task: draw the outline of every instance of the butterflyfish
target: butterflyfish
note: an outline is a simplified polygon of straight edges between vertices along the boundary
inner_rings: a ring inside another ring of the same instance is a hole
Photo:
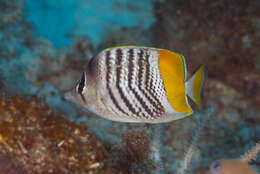
[[[215,161],[211,164],[210,169],[211,174],[257,174],[256,170],[251,167],[250,167],[249,163],[252,161],[257,159],[258,154],[260,151],[260,140],[258,143],[242,156],[238,159],[223,159]]]
[[[246,163],[240,160],[230,159],[221,159],[223,160],[216,161],[211,164],[211,174],[257,174],[257,172]]]
[[[156,123],[168,122],[186,117],[192,114],[193,110],[189,103],[188,97],[200,107],[200,95],[205,77],[204,66],[201,66],[191,78],[187,81],[187,72],[185,60],[183,56],[165,49],[133,46],[124,46],[122,47],[116,47],[105,49],[90,60],[81,78],[74,88],[65,93],[65,99],[73,102],[83,107],[101,117],[111,120],[121,122],[133,122]]]

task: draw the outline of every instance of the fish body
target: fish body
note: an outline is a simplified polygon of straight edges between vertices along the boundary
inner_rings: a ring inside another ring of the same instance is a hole
[[[210,169],[210,174],[257,174],[257,172],[252,168],[249,165],[250,162],[257,159],[258,154],[260,151],[260,140],[258,143],[242,156],[238,159],[223,159],[215,161],[211,164]]]
[[[240,160],[227,159],[223,159],[223,160],[216,161],[212,163],[211,168],[211,174],[257,174],[257,172],[252,168],[248,165],[249,164]]]
[[[130,46],[124,47],[116,47],[106,49],[91,59],[81,79],[74,88],[65,94],[65,98],[75,103],[84,107],[88,110],[104,118],[115,121],[124,122],[137,122],[156,123],[167,122],[185,117],[194,113],[188,102],[187,95],[200,106],[200,93],[204,78],[204,69],[203,65],[187,82],[187,74],[186,65],[184,57],[176,53],[164,49]]]

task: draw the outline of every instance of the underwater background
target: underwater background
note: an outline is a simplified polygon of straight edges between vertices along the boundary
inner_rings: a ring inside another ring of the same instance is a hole
[[[201,174],[210,174],[209,167],[213,160],[227,158],[238,158],[254,146],[260,139],[260,1],[234,0],[199,1],[185,0],[69,0],[0,0],[0,173],[12,174],[31,173],[50,173],[65,174],[70,173],[109,174],[113,173],[128,174],[141,174],[145,173],[172,174],[178,173],[184,162],[184,157],[191,144],[197,147],[184,173]],[[202,94],[202,109],[197,109],[193,115],[184,119],[162,124],[134,124],[113,122],[98,117],[64,100],[63,95],[80,77],[89,60],[105,48],[124,45],[137,45],[168,49],[180,53],[185,56],[190,76],[203,63],[207,68],[207,77]],[[259,172],[260,156],[249,165]]]

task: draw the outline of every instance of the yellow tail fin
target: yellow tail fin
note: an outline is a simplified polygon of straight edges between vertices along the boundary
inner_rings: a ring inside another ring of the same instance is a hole
[[[205,76],[205,67],[202,65],[192,77],[186,82],[185,81],[186,91],[186,95],[187,95],[200,107],[201,107],[200,100],[200,95],[202,87],[204,82]]]

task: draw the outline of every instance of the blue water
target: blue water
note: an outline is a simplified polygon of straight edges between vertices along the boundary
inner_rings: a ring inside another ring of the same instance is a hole
[[[55,0],[51,1],[41,0],[37,1],[31,0],[25,0],[25,5],[24,12],[28,15],[27,18],[36,28],[36,35],[49,39],[57,48],[70,45],[73,41],[73,38],[78,37],[86,36],[90,38],[92,43],[96,47],[100,44],[101,40],[110,32],[114,31],[118,31],[123,28],[129,28],[138,27],[148,32],[150,26],[153,25],[156,20],[153,13],[153,6],[151,1],[136,1],[135,3],[131,3],[131,1],[125,0],[120,1],[118,0],[100,0],[96,1],[86,0]]]

